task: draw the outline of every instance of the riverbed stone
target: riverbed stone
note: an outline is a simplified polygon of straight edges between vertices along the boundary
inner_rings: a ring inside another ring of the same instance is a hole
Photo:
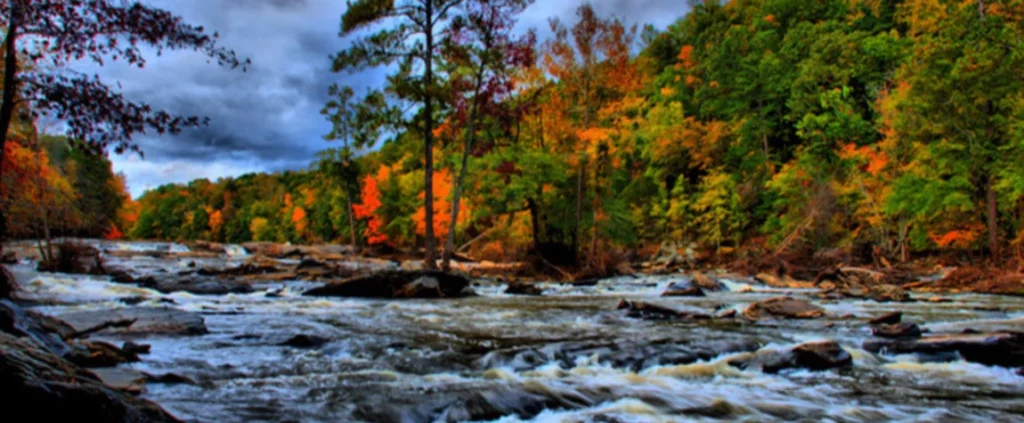
[[[956,352],[966,361],[989,365],[1012,367],[1024,367],[1024,333],[1016,332],[998,332],[996,333],[936,335],[915,339],[869,339],[863,343],[863,348],[868,351],[876,353],[883,351],[890,354],[906,354],[913,353],[927,355],[942,355],[946,353]]]
[[[6,333],[0,333],[0,389],[4,397],[4,414],[10,416],[28,416],[37,421],[104,421],[145,422],[177,422],[175,418],[153,402],[128,395],[105,385],[94,373],[85,370],[51,353],[28,338],[18,338]]]
[[[774,297],[762,301],[751,304],[748,308],[744,310],[743,315],[750,320],[758,320],[764,318],[805,319],[811,319],[823,317],[826,314],[824,309],[807,301],[790,297]]]
[[[703,290],[691,280],[683,280],[671,283],[661,295],[664,297],[702,297],[706,296]]]
[[[80,311],[61,314],[56,316],[67,323],[77,331],[82,331],[100,326],[106,322],[130,320],[134,319],[134,323],[127,327],[109,328],[99,333],[146,334],[199,335],[209,333],[204,320],[199,314],[168,307],[155,308],[147,307],[131,307],[122,309]]]
[[[759,368],[766,373],[775,373],[787,369],[806,369],[816,371],[851,367],[853,363],[851,354],[834,341],[826,340],[827,341],[809,342],[800,344],[787,350],[761,350],[756,353],[738,356],[730,360],[729,364],[744,369]]]
[[[466,296],[465,288],[469,287],[470,281],[462,275],[433,270],[421,270],[419,271],[384,271],[365,276],[351,278],[340,282],[332,283],[306,291],[303,295],[307,296],[330,297],[355,297],[392,299],[407,298],[456,298]]]
[[[893,324],[883,324],[877,325],[872,328],[872,333],[874,336],[886,338],[918,338],[922,336],[922,331],[918,325],[913,323],[897,323]]]
[[[900,323],[903,315],[902,311],[892,311],[872,319],[868,322],[873,325],[884,324],[893,324]]]
[[[315,348],[327,344],[330,340],[324,337],[313,335],[300,334],[292,337],[277,345],[284,346],[288,346],[296,348]]]
[[[509,283],[505,291],[506,294],[517,295],[540,296],[544,292],[541,288],[530,282],[522,281],[514,281]]]
[[[153,276],[137,279],[136,282],[141,286],[159,291],[163,293],[187,292],[198,295],[225,295],[231,293],[252,293],[253,289],[250,283],[246,281],[229,279],[191,274],[184,275],[153,277]]]
[[[724,291],[729,289],[718,279],[702,272],[693,272],[690,276],[693,284],[701,288],[702,290],[711,292]]]
[[[123,363],[136,362],[140,361],[138,355],[133,352],[126,351],[106,342],[98,341],[77,341],[71,344],[72,348],[70,352],[66,357],[71,362],[82,367],[91,368],[113,367]]]
[[[681,319],[696,320],[704,320],[712,318],[709,314],[699,310],[683,310],[647,302],[622,299],[617,305],[617,309],[626,309],[628,317],[639,318],[647,320]]]
[[[75,332],[71,327],[58,320],[22,309],[19,305],[9,300],[0,300],[0,331],[19,337],[26,337],[31,338],[52,353],[61,356],[67,354],[71,348],[63,339]]]

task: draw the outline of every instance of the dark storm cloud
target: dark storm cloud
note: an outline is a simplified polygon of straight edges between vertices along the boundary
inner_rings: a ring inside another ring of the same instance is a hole
[[[113,156],[116,170],[125,172],[134,194],[165,183],[186,181],[199,177],[233,176],[246,172],[306,168],[316,152],[330,145],[321,138],[330,129],[318,111],[327,100],[327,87],[333,83],[350,84],[360,91],[383,83],[384,75],[380,70],[351,75],[330,73],[330,55],[343,48],[346,42],[338,37],[340,17],[345,8],[343,0],[148,0],[147,4],[167,9],[181,16],[188,22],[219,33],[221,44],[252,60],[252,67],[245,73],[208,64],[206,57],[190,52],[165,52],[160,58],[151,53],[145,70],[138,70],[115,64],[100,68],[85,65],[81,71],[98,74],[109,83],[119,83],[128,98],[179,114],[205,116],[211,119],[209,126],[185,131],[178,136],[140,136],[136,140],[145,153],[144,161],[132,156]],[[601,15],[613,14],[631,23],[652,23],[662,29],[687,12],[684,0],[596,0],[592,2]],[[549,16],[557,16],[567,22],[572,22],[575,9],[581,2],[557,0],[538,0],[522,15],[519,29],[536,27],[545,35]]]

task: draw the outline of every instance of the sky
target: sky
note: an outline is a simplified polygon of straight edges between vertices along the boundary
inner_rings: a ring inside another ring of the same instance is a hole
[[[270,172],[308,168],[317,151],[331,146],[322,138],[330,129],[320,110],[327,99],[327,88],[334,83],[353,86],[357,92],[384,84],[385,70],[371,70],[355,74],[335,74],[330,71],[330,55],[344,49],[346,40],[338,36],[345,0],[147,0],[147,4],[172,11],[189,22],[220,33],[220,43],[253,62],[247,72],[219,67],[200,54],[182,51],[165,52],[160,57],[150,53],[143,71],[112,63],[100,68],[85,64],[79,71],[97,74],[103,81],[120,89],[130,101],[147,103],[175,114],[205,116],[211,119],[209,126],[162,136],[137,135],[135,141],[145,153],[143,158],[135,154],[111,155],[115,171],[125,173],[132,196],[139,197],[145,190],[169,183],[181,183],[200,178],[214,179],[252,172]],[[663,29],[688,11],[685,0],[594,0],[590,1],[601,16],[615,15],[628,23],[651,24]],[[542,39],[548,32],[548,19],[555,16],[570,24],[575,10],[584,0],[537,0],[519,18],[518,30],[537,28]]]

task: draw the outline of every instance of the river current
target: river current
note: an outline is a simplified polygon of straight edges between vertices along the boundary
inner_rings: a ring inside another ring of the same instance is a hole
[[[296,281],[257,283],[255,293],[205,297],[185,293],[165,294],[140,287],[109,282],[109,277],[36,273],[27,261],[12,268],[22,281],[25,297],[38,303],[37,310],[56,316],[74,311],[128,307],[124,299],[143,297],[140,307],[173,307],[202,314],[210,333],[199,336],[98,337],[114,341],[130,340],[152,344],[152,352],[130,367],[152,373],[178,373],[199,382],[195,385],[149,385],[144,395],[180,418],[191,421],[480,421],[521,422],[834,421],[838,422],[919,421],[1024,421],[1024,380],[1015,370],[965,362],[957,357],[934,357],[874,355],[859,348],[872,335],[864,319],[894,310],[904,311],[904,321],[916,322],[933,334],[1024,329],[1024,298],[949,294],[951,302],[879,303],[861,300],[813,301],[826,309],[829,317],[810,321],[648,321],[631,318],[615,306],[623,298],[712,313],[731,308],[741,312],[749,303],[785,293],[811,299],[813,291],[777,290],[739,279],[724,281],[731,290],[699,298],[659,297],[676,275],[613,278],[585,287],[542,283],[543,297],[522,297],[503,294],[504,286],[481,279],[475,288],[480,297],[452,300],[416,300],[398,301],[308,298],[300,293],[318,284]],[[774,375],[729,366],[730,346],[754,342],[765,348],[786,348],[806,341],[834,339],[854,356],[853,369],[821,372],[786,370]],[[192,259],[110,258],[137,271],[154,273],[183,271]],[[330,342],[316,348],[300,348],[278,345],[300,333],[327,338]],[[244,250],[234,247],[222,258],[202,260],[201,266],[235,266],[245,259]],[[104,245],[107,249],[185,249],[176,244],[122,243]]]

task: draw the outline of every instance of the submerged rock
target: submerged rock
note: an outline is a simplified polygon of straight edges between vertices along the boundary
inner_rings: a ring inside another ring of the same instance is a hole
[[[353,278],[306,291],[303,296],[338,297],[391,298],[455,298],[467,296],[465,289],[469,286],[469,280],[461,275],[432,270],[423,270],[419,271],[391,271],[379,272],[371,275]]]
[[[682,319],[703,320],[710,319],[711,316],[701,311],[693,310],[681,310],[655,304],[639,301],[632,301],[623,299],[617,304],[617,309],[628,309],[627,316],[637,318],[651,320],[674,319]]]
[[[852,366],[852,356],[837,343],[833,341],[821,341],[800,344],[788,350],[781,351],[775,350],[763,350],[756,353],[742,356],[732,359],[729,364],[744,369],[759,368],[766,373],[775,373],[787,369],[799,368],[818,371],[839,368],[846,368]]]
[[[42,348],[36,343],[24,338],[16,338],[6,333],[0,333],[0,381],[0,389],[4,394],[4,413],[9,416],[31,416],[33,420],[44,421],[174,422],[179,421],[155,403],[128,395],[105,385],[94,373],[82,369]]]
[[[98,327],[107,322],[134,320],[134,323],[127,327],[109,328],[100,333],[108,332],[138,334],[200,335],[208,333],[204,320],[199,314],[166,307],[158,308],[140,307],[119,309],[82,311],[68,313],[57,316],[79,332]]]
[[[763,318],[808,319],[819,318],[825,315],[824,309],[807,301],[789,297],[775,297],[751,304],[748,308],[744,310],[743,315],[750,320],[757,320]]]
[[[913,323],[898,323],[894,324],[884,324],[878,325],[872,328],[872,334],[875,336],[887,338],[918,338],[922,335],[922,331],[918,325]]]
[[[543,290],[532,283],[523,281],[515,281],[510,283],[509,283],[504,292],[507,294],[537,296],[542,295]]]
[[[964,360],[981,364],[1011,367],[1019,367],[1024,366],[1024,333],[1012,332],[1001,332],[982,334],[959,334],[931,336],[918,339],[871,339],[863,342],[863,348],[868,351],[876,353],[883,351],[892,354],[901,354],[914,353],[928,355],[940,355],[944,353],[957,352]]]

